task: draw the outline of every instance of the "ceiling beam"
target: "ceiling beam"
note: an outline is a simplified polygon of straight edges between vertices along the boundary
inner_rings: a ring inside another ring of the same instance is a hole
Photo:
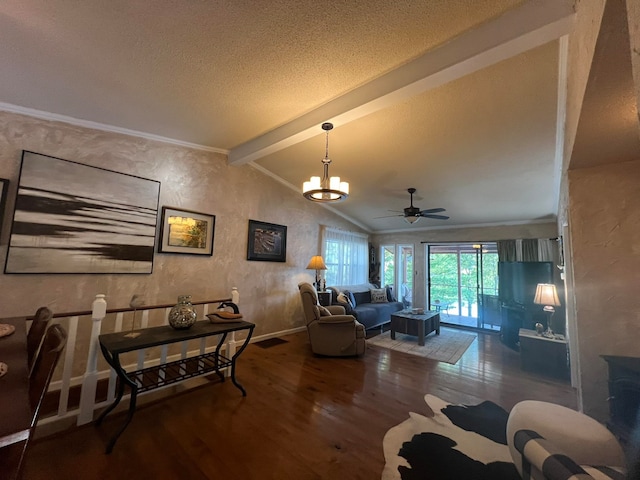
[[[288,123],[233,148],[229,152],[229,164],[239,165],[254,161],[322,133],[319,125],[330,120],[336,127],[345,124],[504,60],[559,38],[569,33],[573,23],[574,12],[572,0],[530,0],[494,19],[458,36],[446,43],[403,65],[307,113]]]

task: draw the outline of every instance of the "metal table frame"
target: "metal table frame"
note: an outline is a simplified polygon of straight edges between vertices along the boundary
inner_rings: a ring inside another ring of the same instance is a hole
[[[236,360],[249,343],[256,324],[244,321],[220,324],[213,324],[207,320],[202,320],[185,330],[176,330],[169,326],[153,327],[141,330],[139,336],[135,338],[125,337],[126,331],[99,335],[100,347],[106,361],[115,371],[119,379],[116,396],[112,404],[103,411],[96,421],[96,425],[100,425],[106,416],[113,411],[123,398],[125,385],[130,386],[131,392],[128,414],[125,422],[110,440],[106,448],[106,454],[111,453],[117,440],[131,421],[136,408],[137,394],[174,384],[201,375],[214,372],[224,381],[223,370],[230,367],[230,376],[234,385],[246,396],[246,391],[235,377]],[[211,336],[221,335],[214,351],[128,372],[124,368],[120,362],[120,355],[127,352]],[[248,330],[248,334],[240,348],[229,358],[221,354],[221,349],[229,333]]]

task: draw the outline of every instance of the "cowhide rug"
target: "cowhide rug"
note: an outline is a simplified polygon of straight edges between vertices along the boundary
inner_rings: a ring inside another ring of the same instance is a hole
[[[384,436],[383,447],[386,463],[381,480],[519,480],[520,478],[512,461],[506,441],[506,427],[508,412],[492,402],[486,401],[476,406],[451,405],[432,395],[425,395],[428,413],[424,415],[410,412],[407,420],[389,430]]]

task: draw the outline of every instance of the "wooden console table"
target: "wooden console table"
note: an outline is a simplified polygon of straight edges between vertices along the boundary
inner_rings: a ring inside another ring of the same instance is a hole
[[[177,330],[169,326],[153,327],[141,330],[139,336],[135,338],[126,337],[126,331],[99,335],[99,344],[106,361],[115,371],[119,379],[116,397],[113,403],[103,411],[96,421],[96,425],[100,425],[104,419],[119,403],[123,397],[125,385],[130,386],[131,392],[128,415],[123,425],[111,439],[106,448],[106,453],[110,453],[119,437],[130,423],[136,408],[137,394],[163,387],[191,378],[212,372],[217,373],[224,382],[223,370],[230,367],[230,376],[234,385],[246,396],[245,390],[235,377],[236,360],[249,343],[255,324],[245,321],[214,324],[206,320],[196,322],[190,329]],[[124,353],[214,335],[221,335],[215,351],[129,372],[124,369],[120,362],[120,355]],[[219,352],[229,333],[247,330],[248,334],[242,345],[230,359]]]

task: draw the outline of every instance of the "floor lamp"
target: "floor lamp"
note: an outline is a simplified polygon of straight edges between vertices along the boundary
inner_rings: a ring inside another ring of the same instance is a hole
[[[308,269],[312,269],[316,271],[316,278],[315,285],[316,291],[324,291],[324,288],[321,287],[320,280],[320,270],[328,270],[321,255],[317,256],[313,256],[310,261],[306,268]]]
[[[543,310],[548,314],[547,329],[543,336],[551,337],[554,336],[552,328],[552,318],[555,311],[554,307],[560,306],[560,303],[555,284],[547,284],[541,283],[537,285],[534,301],[535,304],[545,305],[544,306]]]

